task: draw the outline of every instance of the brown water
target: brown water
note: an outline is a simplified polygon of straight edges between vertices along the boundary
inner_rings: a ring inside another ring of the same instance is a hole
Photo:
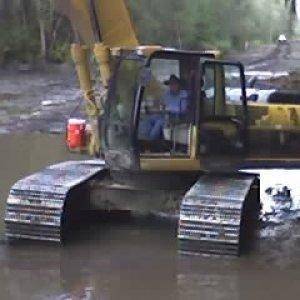
[[[269,226],[263,230],[255,250],[249,255],[234,259],[195,257],[185,257],[177,254],[175,235],[176,225],[173,221],[142,218],[133,218],[121,221],[103,222],[86,227],[75,233],[73,240],[64,247],[42,243],[21,242],[15,245],[8,245],[3,241],[0,246],[0,283],[1,299],[206,299],[233,299],[298,299],[300,292],[300,225],[286,218],[282,225],[277,227]],[[0,177],[1,219],[3,220],[5,201],[10,187],[16,180],[49,164],[76,157],[66,153],[61,137],[36,134],[21,136],[0,136]],[[295,180],[293,194],[297,189],[299,172],[293,173],[289,179],[286,174],[276,171],[271,175],[269,171],[263,174],[267,181],[278,180],[278,184],[286,179],[289,183]],[[3,222],[1,222],[1,234],[3,239]],[[269,182],[263,182],[266,188]]]

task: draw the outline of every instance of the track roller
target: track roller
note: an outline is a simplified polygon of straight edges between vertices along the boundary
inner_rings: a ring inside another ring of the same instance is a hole
[[[254,175],[238,174],[236,175],[205,175],[199,179],[193,187],[186,194],[181,204],[178,232],[179,246],[181,252],[185,253],[202,254],[225,255],[239,255],[244,244],[249,241],[255,222],[258,218],[259,208],[259,181]]]

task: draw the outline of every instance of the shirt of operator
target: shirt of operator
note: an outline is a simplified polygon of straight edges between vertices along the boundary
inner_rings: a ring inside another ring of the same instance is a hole
[[[181,90],[178,94],[174,94],[169,91],[166,92],[163,98],[163,102],[167,111],[173,114],[181,114],[186,113],[188,106],[188,92],[185,90]]]

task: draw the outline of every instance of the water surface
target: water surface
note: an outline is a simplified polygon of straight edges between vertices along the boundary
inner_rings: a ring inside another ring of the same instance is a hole
[[[127,218],[120,220],[105,221],[83,227],[73,234],[72,240],[64,247],[43,243],[23,242],[8,246],[3,240],[3,221],[0,222],[2,241],[0,248],[0,283],[1,299],[157,299],[224,299],[228,300],[243,299],[298,299],[300,291],[300,225],[296,222],[299,197],[299,171],[269,171],[261,172],[262,184],[262,195],[265,210],[270,212],[272,199],[263,192],[268,188],[277,184],[289,185],[294,205],[291,212],[282,216],[278,222],[269,221],[261,230],[256,249],[249,254],[240,258],[227,259],[223,258],[189,257],[178,255],[176,241],[176,225],[173,221],[144,218]],[[3,220],[5,201],[10,187],[16,180],[49,164],[78,157],[67,153],[63,141],[63,137],[38,134],[0,136],[0,176],[1,220]]]

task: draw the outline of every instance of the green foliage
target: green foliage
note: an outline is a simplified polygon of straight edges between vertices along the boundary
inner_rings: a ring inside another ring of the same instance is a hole
[[[53,46],[51,50],[50,57],[51,55],[51,60],[57,63],[61,63],[65,62],[69,59],[70,55],[70,48],[69,43],[60,41],[57,41]]]
[[[57,62],[63,62],[68,58],[71,33],[71,29],[67,20],[55,13],[54,8],[54,0],[0,0],[0,26],[0,64],[14,60],[25,62],[32,62],[36,60],[44,59]]]
[[[28,62],[33,60],[39,53],[39,37],[38,33],[36,29],[31,27],[21,27],[14,24],[7,24],[4,26],[0,26],[0,37],[1,35],[0,44],[0,51],[2,54],[2,59],[6,61],[17,60],[24,62]]]
[[[127,0],[140,41],[145,44],[159,44],[170,47],[190,49],[217,48],[225,51],[233,48],[242,49],[247,41],[257,44],[274,42],[280,33],[292,34],[295,23],[295,8],[296,0],[138,0]],[[69,45],[72,35],[68,21],[54,12],[54,0],[0,0],[0,33],[0,63],[6,60],[32,61],[34,59],[44,59],[63,63],[69,56]]]
[[[134,0],[128,0],[133,13],[133,17],[141,39],[145,43],[161,43],[168,46],[196,49],[206,46],[224,49],[235,48],[242,48],[246,41],[272,42],[277,38],[279,34],[287,31],[287,25],[288,15],[283,1],[269,0],[173,0],[142,0],[138,1]]]

